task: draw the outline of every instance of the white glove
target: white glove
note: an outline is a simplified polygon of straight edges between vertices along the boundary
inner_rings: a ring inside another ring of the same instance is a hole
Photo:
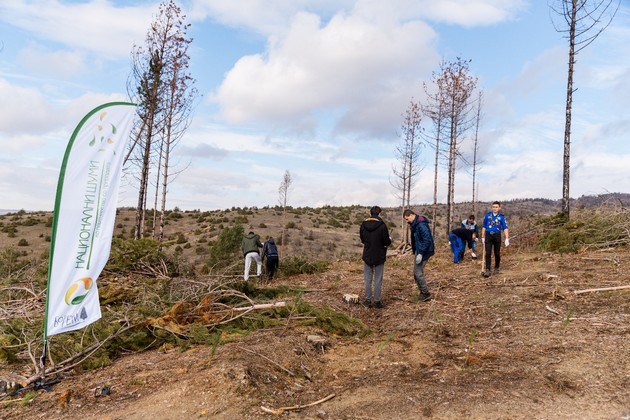
[[[504,244],[505,242],[505,246],[508,247],[509,245],[509,238],[506,238]]]
[[[423,255],[421,254],[417,254],[415,258],[415,262],[416,264],[420,264],[422,263]]]
[[[485,244],[485,237],[483,237],[481,238],[482,244]]]

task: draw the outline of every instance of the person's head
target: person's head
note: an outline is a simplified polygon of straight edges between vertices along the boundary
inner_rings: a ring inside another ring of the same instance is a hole
[[[471,214],[470,216],[469,214],[468,221],[469,223],[473,223],[475,220],[475,216]]]
[[[370,210],[370,216],[375,217],[379,216],[382,210],[381,209],[379,206],[373,206]]]
[[[493,213],[498,213],[500,211],[501,207],[501,205],[499,201],[496,201],[492,203],[492,209]]]
[[[415,214],[411,209],[405,209],[403,213],[403,219],[407,221],[408,222],[413,222],[413,219],[414,221],[416,215]]]

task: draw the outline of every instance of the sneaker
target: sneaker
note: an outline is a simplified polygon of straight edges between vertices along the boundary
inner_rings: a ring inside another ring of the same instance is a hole
[[[376,301],[374,304],[374,308],[378,309],[382,309],[386,306],[379,301]]]
[[[498,268],[494,268],[493,273],[494,275],[495,273],[495,275],[500,273],[500,269],[497,267]]]
[[[483,274],[484,277],[490,277],[491,273],[489,269],[486,269],[484,273]]]
[[[476,259],[477,257],[477,256],[473,251],[471,254],[472,259]]]
[[[430,293],[424,294],[426,293],[420,293],[419,298],[418,298],[420,302],[426,302],[430,300],[431,300],[432,297]]]
[[[366,300],[363,302],[363,306],[367,308],[371,308],[371,304],[370,300]]]

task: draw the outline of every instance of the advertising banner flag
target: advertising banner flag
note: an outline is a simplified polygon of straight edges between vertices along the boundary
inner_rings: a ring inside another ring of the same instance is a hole
[[[114,102],[101,105],[90,112],[83,118],[74,131],[66,149],[61,169],[57,188],[52,231],[48,279],[44,338],[57,334],[82,328],[101,318],[97,280],[109,257],[117,206],[117,200],[125,151],[130,135],[136,108],[135,104],[124,102]]]

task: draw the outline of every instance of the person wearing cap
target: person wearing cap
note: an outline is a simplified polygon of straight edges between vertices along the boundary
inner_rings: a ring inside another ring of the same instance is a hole
[[[380,216],[381,208],[377,206],[373,206],[370,210],[370,217],[363,221],[360,227],[359,234],[363,249],[362,258],[364,262],[364,281],[365,295],[364,306],[368,307],[372,307],[372,284],[374,288],[373,296],[375,308],[383,308],[384,306],[381,300],[381,292],[387,248],[392,242],[386,225]]]
[[[243,254],[245,259],[245,263],[244,280],[248,281],[252,260],[256,261],[257,267],[257,276],[260,276],[262,272],[262,261],[259,253],[259,249],[263,246],[260,241],[260,237],[251,230],[247,235],[243,237],[241,246]]]

